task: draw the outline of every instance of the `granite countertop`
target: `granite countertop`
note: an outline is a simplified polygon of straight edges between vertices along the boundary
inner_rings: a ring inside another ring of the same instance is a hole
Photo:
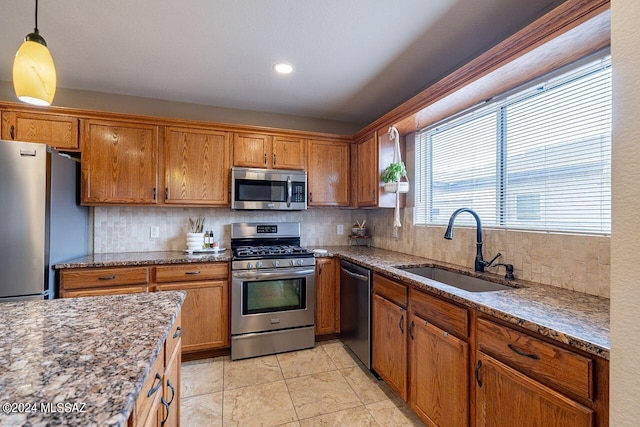
[[[217,254],[211,252],[190,254],[185,252],[177,251],[150,252],[105,253],[89,255],[54,265],[55,269],[72,268],[122,267],[125,266],[137,266],[171,264],[214,262],[226,262],[231,260],[231,250],[226,250]]]
[[[502,276],[490,273],[476,273],[472,270],[416,256],[374,248],[362,247],[339,246],[335,247],[321,247],[329,252],[322,256],[338,256],[414,286],[442,296],[463,305],[498,318],[608,360],[610,349],[610,322],[609,299],[518,279],[509,281]],[[495,282],[518,287],[511,290],[492,292],[470,292],[403,271],[393,266],[438,266],[448,270],[462,272],[471,276],[486,278]]]
[[[421,257],[381,249],[358,246],[321,247],[329,252],[321,256],[337,256],[354,262],[409,284],[419,289],[424,289],[469,307],[603,358],[609,360],[610,344],[610,320],[608,299],[546,285],[521,280],[507,281],[503,276],[488,272],[480,274],[456,265],[451,265]],[[218,255],[204,254],[191,255],[181,252],[155,252],[104,254],[97,254],[72,260],[55,266],[57,268],[105,267],[204,262],[231,261],[231,252],[226,252]],[[516,287],[512,290],[492,292],[469,292],[403,271],[393,266],[436,266]]]
[[[52,425],[87,426],[115,426],[126,425],[144,381],[158,355],[185,298],[184,292],[167,291],[163,292],[94,297],[1,303],[0,317],[4,330],[0,340],[0,358],[3,362],[3,368],[0,372],[0,389],[3,395],[0,417],[0,426],[13,425],[46,426]]]

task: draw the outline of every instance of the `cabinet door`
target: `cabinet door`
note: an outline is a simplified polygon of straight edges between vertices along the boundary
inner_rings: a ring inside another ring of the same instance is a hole
[[[467,426],[469,422],[469,401],[468,366],[469,344],[440,329],[417,316],[412,314],[410,318],[409,332],[410,336],[410,393],[409,402],[412,408],[430,425],[453,427],[460,426]],[[506,426],[511,424],[493,424],[493,426],[502,425]]]
[[[379,185],[377,150],[376,136],[375,135],[357,144],[357,164],[356,171],[358,184],[357,185],[357,205],[360,207],[373,206],[377,206],[377,196]]]
[[[349,144],[337,141],[310,140],[308,144],[308,185],[309,191],[308,206],[349,206],[349,180],[348,176],[349,164]]]
[[[476,394],[475,417],[477,427],[510,426],[543,426],[550,425],[568,427],[587,427],[593,425],[593,411],[564,396],[485,354],[478,351],[478,361],[476,367]]]
[[[315,304],[315,331],[316,335],[333,333],[339,333],[339,287],[338,264],[337,259],[327,258],[318,258],[316,262],[316,275],[315,286],[316,290],[315,295],[316,299]]]
[[[78,141],[79,125],[78,119],[75,117],[23,112],[2,112],[2,139],[45,143],[58,149],[76,151],[79,149]]]
[[[183,353],[219,348],[229,346],[229,298],[228,281],[208,281],[204,282],[160,284],[156,285],[160,291],[173,290],[183,290],[187,294],[182,307],[182,323],[183,327],[182,340]]]
[[[164,165],[166,187],[165,192],[165,203],[170,204],[229,205],[229,189],[230,147],[229,134],[225,132],[202,130],[196,130],[168,127],[166,131]]]
[[[179,426],[180,414],[180,376],[181,354],[179,345],[167,361],[167,365],[165,369],[165,373],[163,379],[163,386],[162,417],[161,425],[167,427],[175,427]]]
[[[405,332],[407,328],[407,319],[406,310],[374,293],[373,300],[373,306],[372,345],[373,349],[372,362],[373,369],[396,391],[402,399],[406,401],[407,361],[407,342]]]
[[[87,120],[83,127],[82,156],[82,202],[88,204],[154,204],[157,200],[157,173],[158,127],[151,125],[143,125],[120,122]]]
[[[270,163],[271,149],[271,137],[267,135],[256,134],[236,133],[234,135],[233,158],[233,166],[264,168],[269,167]]]
[[[306,169],[306,141],[300,138],[286,137],[274,137],[272,147],[273,147],[272,162],[273,169],[285,169],[302,170]]]

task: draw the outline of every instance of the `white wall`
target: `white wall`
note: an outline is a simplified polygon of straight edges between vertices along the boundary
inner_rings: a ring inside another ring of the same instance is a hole
[[[638,317],[640,313],[640,127],[638,123],[640,116],[640,2],[636,0],[612,0],[613,115],[612,188],[611,288],[611,417],[611,426],[638,426],[640,418],[640,326]]]

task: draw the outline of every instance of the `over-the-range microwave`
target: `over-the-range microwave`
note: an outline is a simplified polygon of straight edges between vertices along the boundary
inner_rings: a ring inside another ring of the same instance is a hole
[[[306,194],[307,184],[307,176],[306,171],[292,170],[275,170],[233,167],[231,173],[231,208],[239,210],[307,210]]]

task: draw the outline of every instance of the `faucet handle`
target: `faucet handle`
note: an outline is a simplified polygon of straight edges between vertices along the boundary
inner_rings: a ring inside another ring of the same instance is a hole
[[[493,262],[502,255],[501,253],[497,253],[497,255],[489,261],[487,263],[485,260],[485,267],[489,267],[492,266]]]

